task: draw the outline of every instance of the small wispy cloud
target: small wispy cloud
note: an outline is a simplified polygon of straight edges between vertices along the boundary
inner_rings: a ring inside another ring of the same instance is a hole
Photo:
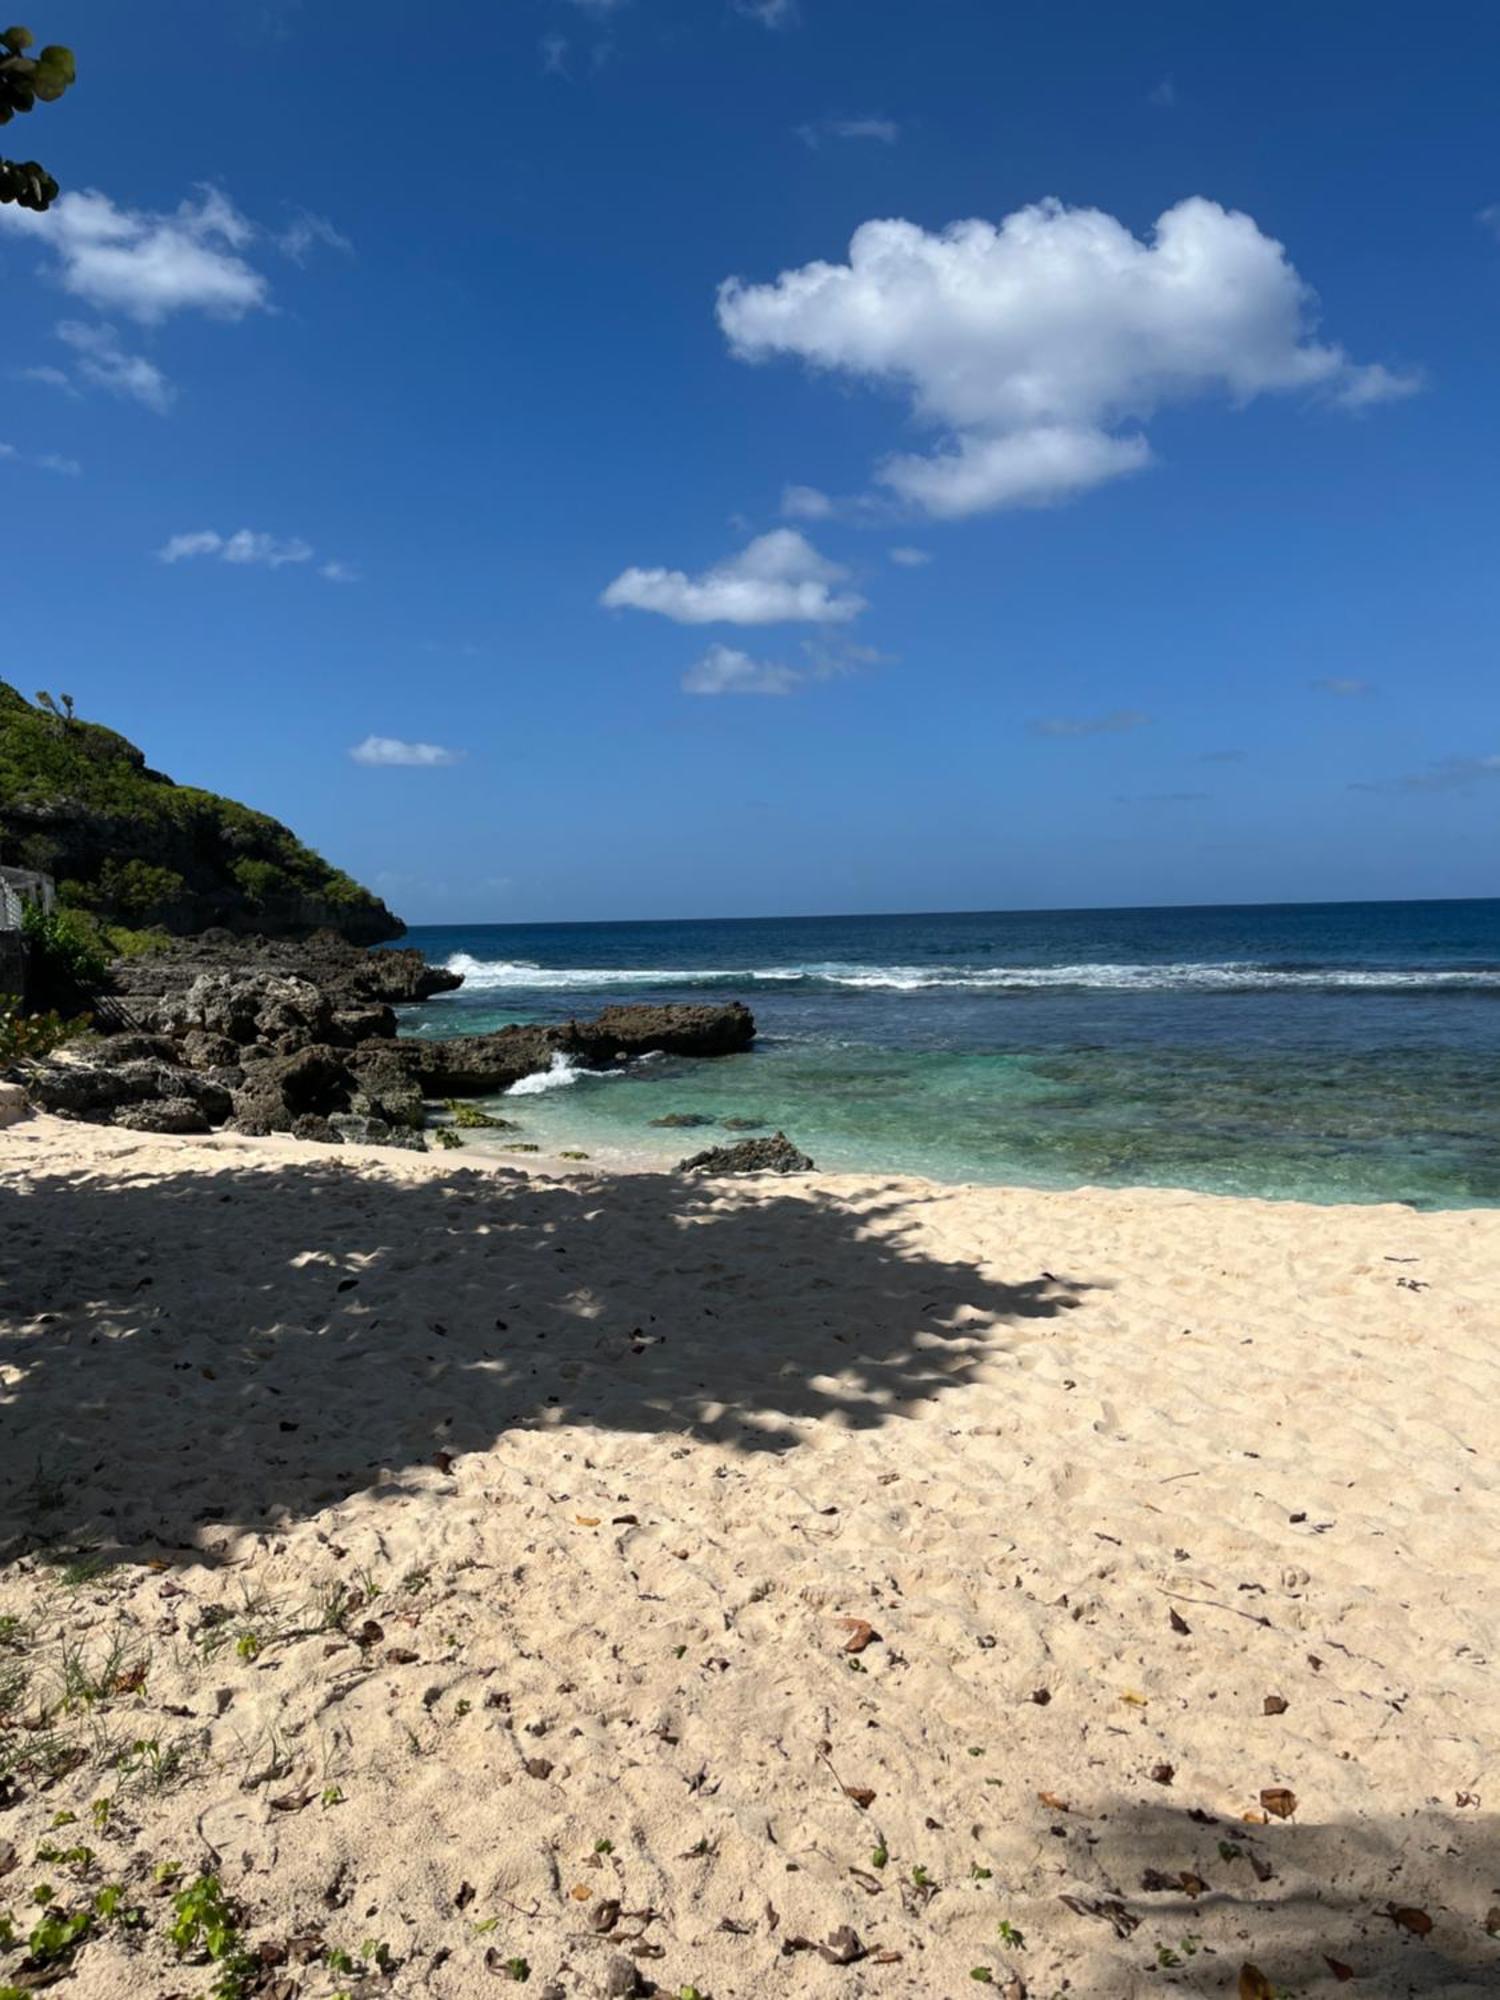
[[[1476,218],[1478,223],[1500,239],[1500,202],[1486,206],[1478,212]]]
[[[835,504],[830,497],[819,489],[804,484],[789,484],[783,488],[781,499],[781,512],[785,518],[808,520],[827,519],[835,513]]]
[[[158,560],[167,565],[206,557],[236,567],[264,567],[274,570],[311,563],[317,554],[312,545],[300,537],[279,537],[266,532],[243,528],[227,536],[209,528],[175,534],[156,552]],[[318,574],[331,582],[354,582],[358,574],[351,565],[330,559],[321,564]]]
[[[1148,94],[1148,101],[1152,106],[1162,109],[1174,108],[1177,103],[1178,97],[1174,79],[1168,75],[1160,79]]]
[[[1335,391],[1333,399],[1341,408],[1355,411],[1409,398],[1422,392],[1426,385],[1426,375],[1420,370],[1395,371],[1380,363],[1351,368],[1342,384]]]
[[[326,217],[300,209],[292,219],[273,239],[278,250],[298,265],[306,264],[315,250],[322,248],[347,256],[354,255],[354,244]]]
[[[756,658],[739,649],[720,644],[714,645],[685,672],[681,684],[684,691],[698,696],[741,695],[785,696],[810,683],[845,678],[873,665],[885,663],[890,658],[873,647],[819,637],[801,642],[801,664]]]
[[[799,11],[795,0],[732,0],[734,11],[771,30],[790,28],[799,20]]]
[[[1404,774],[1388,781],[1356,781],[1349,786],[1351,790],[1375,793],[1423,793],[1465,791],[1500,779],[1500,754],[1473,756],[1454,756],[1440,761],[1419,772]]]
[[[890,146],[897,145],[903,130],[897,121],[883,116],[827,117],[798,125],[797,135],[809,149],[815,150],[826,141],[869,141]]]
[[[902,545],[888,549],[888,557],[891,562],[899,567],[914,568],[924,567],[932,561],[931,552],[918,547]]]
[[[756,659],[745,652],[722,644],[715,644],[685,672],[681,684],[684,692],[698,696],[745,695],[782,696],[792,693],[802,677],[794,669],[780,662]]]
[[[0,462],[12,462],[18,465],[29,466],[64,476],[77,477],[82,473],[82,465],[75,459],[51,452],[36,454],[23,453],[10,443],[0,443]]]
[[[1048,738],[1068,739],[1129,732],[1148,724],[1151,717],[1137,710],[1115,710],[1098,716],[1084,717],[1055,717],[1036,720],[1031,726],[1034,733]]]
[[[1316,679],[1311,683],[1312,689],[1342,698],[1360,698],[1373,692],[1371,683],[1364,679],[1351,676],[1329,676]]]
[[[413,742],[371,734],[347,752],[353,761],[367,767],[396,767],[433,768],[450,766],[463,761],[465,752],[426,742]]]
[[[134,400],[157,414],[166,415],[177,393],[161,369],[147,357],[126,351],[112,325],[66,320],[56,325],[56,336],[73,354],[71,378],[60,370],[30,370],[36,379],[61,377],[61,384],[77,393],[75,384],[79,382],[127,400]]]
[[[543,74],[567,77],[568,72],[569,41],[567,37],[557,33],[550,33],[541,37],[538,45]]]

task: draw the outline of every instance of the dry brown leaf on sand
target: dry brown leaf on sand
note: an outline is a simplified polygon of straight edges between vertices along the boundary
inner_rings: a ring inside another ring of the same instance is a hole
[[[1280,1819],[1288,1819],[1297,1811],[1297,1795],[1287,1787],[1267,1787],[1260,1792],[1260,1803],[1266,1812]]]
[[[1344,1962],[1325,1954],[1325,1962],[1337,1982],[1344,1983],[1353,1980],[1356,1976],[1354,1969]]]
[[[1037,1797],[1040,1803],[1052,1810],[1066,1812],[1071,1810],[1069,1803],[1059,1795],[1049,1790],[1038,1790]]]
[[[1109,1923],[1119,1938],[1128,1938],[1142,1921],[1132,1913],[1118,1899],[1103,1899],[1094,1901],[1065,1894],[1059,1898],[1066,1906],[1077,1914],[1097,1918]]]
[[[1284,1696],[1276,1694],[1267,1694],[1263,1702],[1263,1713],[1267,1716],[1275,1716],[1285,1713],[1290,1705]]]
[[[1238,2000],[1276,2000],[1276,1989],[1264,1973],[1252,1963],[1247,1962],[1241,1965],[1238,1977]]]
[[[1395,1925],[1418,1937],[1426,1937],[1434,1928],[1433,1919],[1424,1909],[1408,1906],[1397,1906],[1392,1903],[1387,1905],[1384,1912]]]
[[[1191,1629],[1187,1622],[1175,1609],[1170,1609],[1169,1614],[1170,1629],[1179,1636],[1186,1636],[1190,1634]]]
[[[843,1788],[846,1796],[862,1810],[868,1809],[874,1802],[877,1795],[875,1791],[866,1787],[846,1785]]]
[[[849,1635],[844,1642],[843,1651],[853,1654],[860,1653],[879,1636],[869,1621],[851,1616],[838,1617],[836,1624]]]

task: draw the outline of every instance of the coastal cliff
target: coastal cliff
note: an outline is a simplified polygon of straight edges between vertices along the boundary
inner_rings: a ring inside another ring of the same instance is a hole
[[[61,903],[111,925],[193,934],[214,926],[238,933],[290,938],[328,930],[356,944],[374,944],[400,935],[405,926],[382,901],[307,847],[277,820],[227,798],[177,782],[148,766],[140,748],[108,728],[75,717],[67,700],[31,702],[0,680],[0,863],[35,869],[55,879]]]

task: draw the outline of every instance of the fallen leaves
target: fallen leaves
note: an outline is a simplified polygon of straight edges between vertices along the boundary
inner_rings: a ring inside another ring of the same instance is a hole
[[[1263,1714],[1267,1716],[1276,1716],[1286,1713],[1289,1706],[1288,1701],[1283,1696],[1276,1694],[1269,1694],[1264,1698],[1263,1707]]]
[[[1063,1812],[1071,1811],[1070,1803],[1059,1795],[1049,1790],[1039,1790],[1037,1794],[1038,1801],[1051,1810]]]
[[[1263,1972],[1252,1963],[1246,1962],[1240,1968],[1237,1988],[1238,2000],[1277,2000],[1276,1988]]]
[[[1268,1814],[1282,1820],[1290,1819],[1297,1810],[1298,1801],[1295,1792],[1284,1786],[1262,1788],[1259,1796],[1261,1805]]]
[[[1352,1966],[1325,1954],[1324,1961],[1336,1981],[1340,1983],[1346,1983],[1353,1980],[1357,1976]]]
[[[1132,1913],[1118,1899],[1103,1899],[1091,1901],[1080,1897],[1064,1894],[1060,1898],[1064,1905],[1077,1914],[1108,1922],[1120,1939],[1128,1938],[1142,1921]]]
[[[782,1941],[781,1954],[785,1957],[808,1951],[815,1951],[829,1964],[842,1966],[856,1963],[869,1955],[857,1933],[847,1926],[841,1926],[830,1933],[826,1941],[818,1942],[804,1936],[789,1936]]]
[[[1188,1636],[1191,1632],[1191,1628],[1185,1619],[1174,1609],[1169,1609],[1169,1621],[1171,1630],[1178,1636]]]
[[[1152,1781],[1164,1786],[1171,1785],[1175,1777],[1175,1766],[1168,1762],[1160,1762],[1152,1766],[1149,1774]]]
[[[880,1636],[869,1622],[861,1618],[850,1616],[841,1616],[834,1622],[849,1635],[843,1643],[843,1651],[852,1654],[860,1654]]]
[[[1205,1880],[1191,1871],[1170,1874],[1153,1869],[1147,1869],[1142,1875],[1141,1888],[1145,1893],[1182,1893],[1194,1900],[1208,1891],[1209,1886]]]
[[[1389,1903],[1381,1913],[1386,1916],[1398,1927],[1415,1936],[1424,1938],[1430,1934],[1434,1927],[1434,1921],[1424,1909],[1408,1906],[1399,1906]]]

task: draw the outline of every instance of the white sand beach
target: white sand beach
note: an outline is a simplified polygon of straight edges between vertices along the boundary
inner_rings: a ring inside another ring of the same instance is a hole
[[[143,1927],[96,1924],[61,1991],[84,2000],[208,1994],[213,1968],[174,1957],[161,1863],[220,1876],[268,1994],[469,1995],[622,1992],[621,1958],[667,1995],[951,1996],[988,1982],[1014,1999],[1225,1993],[1469,1995],[1500,1990],[1500,1598],[1500,1212],[1306,1207],[1155,1191],[1043,1193],[846,1176],[708,1183],[231,1138],[171,1140],[33,1117],[0,1138],[0,1634],[0,1773],[0,1903],[23,1925],[34,1881],[125,1884]],[[35,1861],[38,1847],[82,1842],[92,1860]]]

